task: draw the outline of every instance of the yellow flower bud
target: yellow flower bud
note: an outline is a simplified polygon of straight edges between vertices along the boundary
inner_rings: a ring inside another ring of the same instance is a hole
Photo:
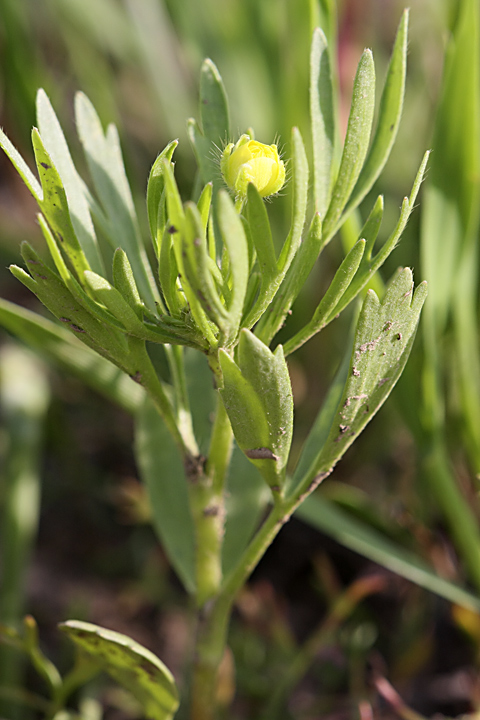
[[[221,159],[221,172],[228,187],[234,191],[237,197],[244,198],[247,193],[248,184],[253,183],[261,196],[266,197],[277,193],[285,183],[285,167],[283,162],[279,157],[276,144],[267,145],[251,139],[247,134],[241,136],[236,144],[231,143],[226,146]]]

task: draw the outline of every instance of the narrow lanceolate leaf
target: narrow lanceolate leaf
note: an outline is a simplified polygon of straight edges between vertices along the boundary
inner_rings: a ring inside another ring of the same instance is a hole
[[[37,179],[32,172],[19,153],[8,138],[0,128],[0,146],[9,158],[32,195],[38,203],[42,200],[43,196],[42,188]]]
[[[358,179],[368,150],[373,119],[375,96],[375,72],[372,54],[370,50],[365,50],[359,63],[354,84],[351,107],[342,157],[337,180],[333,189],[331,201],[325,217],[323,231],[326,239],[330,239],[336,231],[338,221]]]
[[[126,254],[121,248],[117,248],[114,254],[113,261],[113,279],[115,287],[134,311],[137,315],[141,320],[143,307],[134,278],[132,269]]]
[[[225,531],[222,549],[222,567],[226,576],[236,565],[259,524],[267,506],[271,499],[271,494],[268,487],[263,481],[258,471],[235,444],[227,478],[226,491],[226,506]]]
[[[282,347],[278,346],[273,353],[248,330],[243,330],[240,339],[237,364],[222,350],[220,359],[225,387],[220,391],[238,444],[245,454],[256,466],[274,492],[280,492],[285,480],[285,471],[291,443],[293,423],[293,403],[288,369],[285,362]]]
[[[249,274],[248,245],[242,223],[227,192],[220,191],[218,197],[218,222],[225,247],[228,254],[232,286],[230,298],[228,304],[228,321],[229,327],[226,342],[233,342],[236,337],[242,316]]]
[[[214,167],[210,153],[212,148],[210,140],[204,136],[199,127],[197,122],[194,118],[190,118],[187,122],[187,131],[195,156],[200,173],[202,183],[205,184],[211,182],[216,186],[220,185],[221,181],[218,169],[218,164]]]
[[[75,112],[78,132],[85,154],[90,173],[107,222],[106,233],[113,247],[122,247],[128,256],[142,298],[151,311],[155,312],[155,302],[159,300],[159,296],[140,235],[134,206],[123,163],[118,135],[115,126],[110,125],[105,134],[95,109],[85,95],[78,93],[75,99]]]
[[[359,204],[372,187],[387,161],[396,138],[403,108],[407,62],[408,28],[409,12],[406,8],[401,19],[380,102],[377,125],[370,149],[351,197],[345,209],[346,214]]]
[[[124,635],[87,622],[71,620],[59,625],[60,629],[85,653],[98,663],[99,670],[105,671],[132,694],[140,704],[145,715],[150,720],[170,720],[174,716],[179,704],[178,691],[172,674],[157,656],[132,639]]]
[[[217,342],[212,324],[208,319],[202,306],[194,290],[191,286],[184,268],[183,245],[186,229],[185,213],[171,164],[164,159],[163,163],[165,178],[165,187],[169,224],[162,240],[162,247],[160,257],[160,269],[162,288],[168,303],[171,303],[172,307],[182,307],[181,298],[177,298],[175,270],[181,281],[182,290],[189,305],[193,317],[198,327],[210,345],[215,346]],[[164,254],[168,262],[168,275],[162,271],[162,263]],[[170,248],[173,250],[173,259]]]
[[[207,58],[202,65],[200,77],[200,113],[203,133],[208,140],[218,145],[227,141],[230,135],[228,103],[226,93],[220,73],[212,60]]]
[[[366,243],[364,239],[359,239],[344,259],[337,271],[329,287],[317,308],[310,322],[292,338],[285,344],[285,353],[288,354],[303,344],[310,338],[321,330],[327,323],[329,318],[350,285],[360,265],[364,252]]]
[[[262,283],[268,285],[271,280],[275,278],[278,272],[277,268],[275,252],[271,230],[265,203],[253,183],[249,183],[247,190],[247,203],[246,207],[247,219],[251,236],[256,252],[258,264],[262,279]]]
[[[216,324],[223,333],[228,332],[228,323],[229,313],[218,295],[211,270],[210,258],[207,247],[207,242],[200,213],[194,203],[187,203],[186,208],[186,215],[185,230],[182,236],[182,255],[184,270],[191,287],[208,317]]]
[[[188,133],[195,153],[203,185],[212,182],[216,191],[222,184],[218,163],[218,152],[226,143],[230,137],[228,103],[224,86],[219,72],[215,65],[210,59],[206,59],[202,65],[200,77],[200,109],[201,129],[193,118],[188,120]]]
[[[122,324],[127,332],[131,333],[138,336],[142,336],[143,332],[143,326],[134,310],[119,291],[114,287],[104,278],[90,271],[86,271],[85,278],[87,285],[96,301],[104,305]]]
[[[309,232],[300,247],[279,289],[268,310],[260,320],[256,328],[256,334],[265,344],[269,345],[272,339],[282,326],[294,302],[305,283],[319,255],[322,245],[322,225],[320,216],[317,212],[313,218]]]
[[[358,271],[352,283],[328,319],[331,320],[349,304],[370,281],[375,273],[382,265],[397,245],[413,210],[419,189],[424,177],[429,155],[428,151],[424,156],[416,177],[409,198],[404,198],[398,222],[394,230],[384,244],[375,255],[371,257],[377,231],[383,210],[378,199],[363,230],[371,234],[366,236],[367,248]]]
[[[118,404],[129,412],[134,412],[143,400],[145,393],[142,387],[109,361],[99,355],[77,339],[70,331],[54,322],[14,304],[0,299],[0,326],[50,361],[56,363],[79,378],[88,385]]]
[[[65,191],[61,179],[53,162],[44,146],[38,130],[34,129],[32,133],[32,141],[43,192],[43,198],[38,204],[52,229],[57,240],[72,264],[79,278],[83,279],[83,272],[89,268],[89,264],[76,236],[71,220]]]
[[[283,277],[291,263],[300,243],[305,222],[305,218],[308,200],[308,189],[309,177],[308,162],[302,137],[298,128],[294,127],[292,131],[291,143],[292,147],[292,184],[293,188],[292,203],[292,223],[290,231],[279,258],[278,263],[278,267]]]
[[[299,247],[305,222],[308,198],[308,190],[309,174],[307,157],[301,134],[297,128],[292,128],[292,184],[293,188],[292,205],[292,222],[289,234],[285,242],[277,262],[278,273],[268,286],[262,287],[255,305],[244,319],[242,325],[250,329],[262,316],[274,298],[292,262]]]
[[[162,236],[165,228],[166,218],[164,189],[165,191],[165,184],[163,164],[163,160],[171,161],[174,151],[178,144],[178,139],[170,142],[162,152],[157,157],[151,169],[147,186],[147,211],[151,236],[158,255]]]
[[[135,437],[135,445],[141,477],[147,488],[152,511],[154,528],[172,565],[188,591],[193,593],[195,588],[194,531],[189,505],[187,482],[182,461],[177,446],[171,440],[171,436],[164,422],[151,401],[147,399],[136,414]]]
[[[330,198],[332,179],[332,163],[334,151],[335,131],[333,88],[328,45],[326,37],[320,28],[316,28],[313,35],[310,60],[310,110],[312,130],[314,166],[314,189],[315,209],[324,218]]]
[[[480,601],[475,594],[441,577],[417,554],[393,541],[371,526],[348,513],[336,504],[319,493],[315,493],[301,504],[296,512],[297,516],[344,546],[433,593],[449,601],[478,612],[480,608]]]
[[[333,467],[387,398],[400,375],[407,360],[413,343],[421,309],[426,297],[426,283],[422,283],[413,294],[413,280],[411,270],[407,268],[398,272],[389,286],[382,303],[371,289],[367,294],[358,321],[347,380],[327,438],[300,483],[300,491],[320,474],[327,472]]]
[[[40,89],[37,94],[36,108],[40,134],[45,147],[55,165],[63,184],[67,198],[71,221],[76,235],[92,270],[100,274],[104,274],[104,268],[95,233],[88,203],[84,190],[85,186],[77,172],[71,157],[69,149],[59,122],[48,97],[44,90]]]
[[[353,300],[373,274],[369,270],[373,263],[371,257],[383,216],[383,198],[379,196],[360,234],[359,240],[344,260],[327,292],[316,311],[312,320],[285,344],[284,350],[287,355],[295,351],[311,337],[322,329],[330,322]],[[303,245],[294,263],[295,267],[302,254]],[[391,249],[395,246],[392,242]]]
[[[213,188],[213,184],[209,181],[204,187],[197,203],[198,210],[200,214],[202,221],[203,230],[205,235],[207,234],[207,229],[209,224],[211,203],[212,201]]]

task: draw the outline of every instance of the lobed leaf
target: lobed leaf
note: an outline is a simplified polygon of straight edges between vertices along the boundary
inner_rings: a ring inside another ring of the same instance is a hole
[[[83,93],[77,93],[75,100],[75,113],[78,131],[94,186],[99,198],[107,223],[106,231],[113,248],[121,247],[127,254],[142,298],[151,311],[155,312],[159,295],[140,235],[134,206],[123,163],[118,135],[116,127],[110,124],[105,135],[97,114],[92,104]]]
[[[329,434],[299,485],[302,486],[333,467],[387,398],[399,377],[408,358],[414,339],[421,309],[426,297],[426,283],[420,284],[414,294],[412,272],[407,268],[398,272],[389,286],[381,304],[373,290],[368,291],[358,320],[349,371],[341,399],[329,430]]]
[[[61,179],[55,166],[44,146],[38,130],[34,128],[32,132],[32,141],[43,192],[43,199],[38,203],[42,212],[48,221],[56,238],[60,243],[73,266],[79,278],[83,280],[83,272],[89,268],[89,264],[76,236],[71,219],[66,194]]]
[[[40,89],[37,94],[36,107],[39,130],[44,146],[50,156],[61,179],[67,200],[70,217],[75,234],[84,252],[90,267],[94,272],[104,275],[105,271],[96,236],[85,191],[85,186],[75,167],[60,124],[47,95],[44,90]]]
[[[10,267],[12,274],[31,290],[48,309],[86,344],[103,356],[113,361],[127,371],[127,346],[123,334],[110,327],[106,327],[80,304],[56,274],[46,266],[36,252],[26,243],[22,243],[22,255],[31,275],[15,265]]]
[[[85,653],[96,661],[100,669],[104,670],[131,693],[141,704],[145,716],[151,720],[171,720],[179,705],[178,691],[172,674],[157,656],[132,639],[124,635],[90,623],[74,620],[59,624],[60,629]]]

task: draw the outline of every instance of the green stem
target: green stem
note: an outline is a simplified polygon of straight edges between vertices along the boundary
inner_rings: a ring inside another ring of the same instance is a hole
[[[190,502],[195,526],[196,540],[196,560],[197,604],[201,609],[207,601],[217,595],[222,581],[221,557],[225,515],[224,502],[224,486],[232,449],[233,434],[222,400],[218,397],[216,414],[211,439],[208,459],[205,465],[198,458],[197,467],[187,468],[189,483]]]
[[[192,720],[215,720],[215,696],[218,668],[225,651],[228,625],[232,606],[237,594],[280,530],[303,500],[316,488],[321,480],[329,474],[329,470],[312,478],[308,475],[304,478],[295,494],[288,498],[276,497],[271,511],[244,552],[236,566],[225,579],[216,598],[204,608],[204,612],[200,615],[196,649],[196,663],[193,682]]]
[[[220,396],[218,396],[216,413],[204,478],[190,489],[197,536],[197,601],[199,608],[195,655],[195,662],[192,687],[192,719],[197,720],[212,720],[215,715],[215,695],[217,671],[225,650],[228,622],[232,603],[229,598],[217,598],[222,580],[221,556],[225,517],[224,500],[224,488],[232,450],[233,436],[229,420]]]

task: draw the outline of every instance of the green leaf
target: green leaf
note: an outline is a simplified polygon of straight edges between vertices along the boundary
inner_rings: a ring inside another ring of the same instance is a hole
[[[292,184],[293,188],[292,201],[292,222],[290,232],[284,245],[277,263],[282,279],[287,271],[300,244],[304,226],[308,200],[308,189],[309,177],[308,162],[302,137],[298,128],[294,127],[292,131],[291,143],[292,149]]]
[[[137,317],[141,320],[143,312],[143,307],[134,278],[132,269],[125,251],[118,247],[114,254],[113,261],[113,279],[115,287],[129,305],[136,313]]]
[[[305,500],[296,511],[296,515],[306,522],[334,539],[342,545],[356,552],[425,589],[449,601],[478,612],[480,608],[480,598],[439,576],[417,555],[397,544],[357,518],[352,517],[335,503],[318,492]]]
[[[127,371],[127,348],[124,336],[112,328],[106,327],[94,317],[76,300],[57,275],[46,266],[36,252],[26,243],[22,243],[22,255],[32,275],[30,275],[20,268],[11,265],[10,271],[38,297],[41,302],[83,342]]]
[[[72,225],[76,236],[92,270],[100,274],[105,274],[104,267],[97,241],[83,182],[77,172],[71,157],[70,152],[58,119],[44,90],[40,89],[37,94],[36,108],[40,134],[45,148],[53,161],[60,177],[65,191]]]
[[[414,339],[421,309],[426,297],[426,283],[420,284],[414,294],[412,272],[407,268],[398,272],[389,286],[381,304],[373,290],[368,291],[358,320],[349,371],[345,387],[327,438],[300,484],[307,484],[320,474],[330,471],[388,397],[400,375],[408,358]]]
[[[210,153],[212,149],[210,140],[204,136],[200,129],[196,120],[191,117],[187,122],[187,130],[190,141],[192,145],[195,156],[200,173],[202,184],[212,182],[215,187],[221,185],[221,177],[219,171],[219,163],[214,167]]]
[[[387,161],[396,138],[402,113],[405,89],[405,83],[407,66],[408,26],[409,11],[407,8],[403,14],[399,26],[380,102],[377,125],[370,149],[351,197],[345,209],[345,215],[360,203],[369,191],[380,174]]]
[[[228,331],[227,323],[229,318],[229,312],[218,295],[211,270],[210,258],[207,247],[207,242],[200,213],[195,203],[186,203],[186,214],[185,231],[182,236],[182,256],[185,274],[192,289],[206,314],[219,328],[225,335]]]
[[[412,188],[409,198],[404,198],[398,222],[394,230],[384,244],[373,258],[371,256],[373,247],[383,211],[383,203],[378,199],[362,232],[367,239],[367,248],[356,276],[348,289],[330,315],[328,321],[330,321],[348,305],[371,280],[377,271],[396,247],[405,228],[409,218],[415,206],[415,203],[420,186],[423,180],[429,156],[428,151],[424,156]]]
[[[89,296],[75,278],[68,268],[64,259],[50,229],[42,215],[38,216],[40,226],[47,243],[49,250],[58,272],[63,282],[68,289],[79,303],[94,317],[117,330],[124,331],[124,325],[108,310]]]
[[[206,58],[202,65],[200,77],[200,114],[203,133],[206,138],[218,146],[222,143],[226,142],[230,136],[228,103],[226,93],[221,76],[216,66],[211,59]]]
[[[301,135],[297,128],[292,128],[292,153],[293,172],[292,183],[293,187],[292,206],[292,222],[289,234],[285,242],[277,262],[278,273],[274,281],[270,282],[269,287],[262,288],[254,307],[248,313],[241,324],[245,327],[250,328],[263,316],[276,294],[292,262],[300,244],[304,226],[308,199],[308,182],[309,178],[308,165],[305,149]],[[264,334],[262,323],[255,332],[264,342],[269,341]]]
[[[38,203],[41,210],[51,227],[56,238],[60,243],[71,262],[79,278],[83,280],[83,272],[89,268],[89,264],[76,236],[71,220],[65,191],[60,176],[44,146],[38,130],[34,128],[32,132],[32,142],[43,191],[43,199]]]
[[[222,566],[225,576],[236,566],[260,521],[271,496],[269,490],[263,481],[258,471],[235,444],[229,469],[226,487],[226,508],[225,531],[222,549]]]
[[[323,230],[326,240],[331,238],[336,231],[338,221],[356,183],[364,163],[369,144],[374,112],[375,92],[375,72],[372,54],[370,50],[365,50],[360,60],[355,79],[351,107],[342,157],[337,180],[333,189],[331,201],[323,223]]]
[[[161,289],[168,309],[172,315],[178,316],[182,308],[186,306],[186,301],[183,295],[179,291],[177,285],[178,270],[173,243],[172,235],[167,228],[164,232],[160,248],[158,272]]]
[[[126,331],[137,336],[143,337],[144,331],[143,325],[135,312],[125,299],[121,293],[104,278],[90,271],[85,271],[85,279],[93,297],[100,303],[104,304],[109,311],[122,323]]]
[[[323,298],[317,308],[310,322],[292,338],[285,345],[285,352],[287,355],[304,343],[323,328],[327,323],[328,319],[332,314],[332,310],[336,308],[338,304],[350,285],[359,267],[364,254],[366,243],[365,239],[360,239],[354,246],[343,260]]]
[[[169,251],[167,234],[171,236],[171,241],[179,276],[181,276],[181,286],[190,307],[191,312],[199,329],[211,346],[216,346],[217,342],[214,331],[196,294],[189,282],[184,268],[183,247],[186,230],[185,214],[180,195],[170,163],[163,159],[167,205],[169,220],[170,224],[161,243],[167,243],[165,252]],[[167,277],[162,277],[162,285],[167,301],[174,305],[178,305],[175,295],[176,291],[176,278],[172,275],[175,268],[169,257],[168,269],[169,273]],[[162,264],[163,246],[159,262]]]
[[[171,161],[174,151],[178,144],[178,139],[170,142],[162,152],[157,157],[150,171],[147,187],[147,211],[151,236],[158,255],[161,241],[165,227],[166,219],[164,190],[165,190],[164,168],[162,160]]]
[[[313,425],[304,444],[296,467],[293,475],[289,481],[290,495],[305,476],[318,455],[319,449],[323,447],[327,439],[347,381],[350,364],[352,341],[349,346],[330,386]]]
[[[43,197],[42,187],[19,153],[8,138],[0,128],[0,146],[9,158],[32,195],[39,204],[42,201]]]
[[[274,353],[248,330],[242,330],[238,352],[238,366],[225,352],[221,352],[220,359],[224,380],[224,388],[220,390],[238,445],[258,469],[271,488],[278,492],[285,481],[285,472],[291,444],[293,425],[293,402],[288,369],[284,359],[282,346],[278,346]]]
[[[210,181],[204,187],[199,199],[197,203],[198,210],[200,214],[202,221],[203,231],[206,235],[209,222],[211,205],[213,190],[213,185]]]
[[[308,233],[301,245],[280,287],[267,312],[263,315],[256,328],[255,333],[265,344],[269,344],[275,335],[281,328],[295,300],[302,289],[319,255],[323,243],[321,219],[319,213],[315,213]]]
[[[134,206],[123,163],[117,129],[110,124],[105,135],[102,126],[93,106],[83,93],[77,93],[75,100],[75,112],[78,131],[93,182],[108,223],[106,231],[113,248],[121,247],[128,256],[141,297],[151,311],[155,312],[159,296],[144,247],[142,243]]]
[[[222,181],[219,167],[219,151],[229,139],[230,133],[228,103],[226,94],[222,79],[218,70],[212,60],[206,58],[202,65],[200,77],[200,106],[201,130],[195,119],[189,119],[187,128],[189,137],[195,153],[203,185],[212,181],[215,192],[222,185]]]
[[[228,332],[227,343],[235,340],[242,316],[249,274],[248,245],[242,223],[236,211],[233,203],[226,191],[220,191],[218,195],[218,222],[224,245],[228,253],[232,283],[231,296],[228,303]]]
[[[59,625],[60,629],[80,648],[98,662],[100,669],[104,670],[131,693],[141,704],[145,716],[151,720],[170,720],[174,715],[179,705],[178,691],[172,674],[157,656],[127,636],[86,622],[71,620]]]
[[[268,215],[264,201],[253,183],[249,183],[247,190],[247,201],[246,210],[248,223],[251,235],[257,256],[258,264],[262,279],[262,285],[267,287],[271,280],[275,278],[278,273],[274,245]]]
[[[153,526],[172,565],[188,591],[193,594],[195,587],[194,530],[189,505],[187,482],[180,454],[167,429],[164,422],[150,400],[146,399],[136,415],[135,436],[135,446],[140,475],[147,488],[153,515]]]
[[[143,400],[145,394],[143,388],[135,382],[117,367],[81,342],[69,331],[39,315],[0,298],[0,325],[45,358],[58,364],[78,377],[89,386],[100,392],[130,412],[134,412]]]
[[[198,443],[201,454],[207,455],[212,427],[212,417],[216,407],[217,399],[217,393],[212,382],[212,374],[205,354],[186,347],[184,358],[186,381],[195,437]]]
[[[313,145],[314,194],[315,208],[322,218],[324,217],[330,200],[332,181],[332,163],[334,154],[335,132],[335,126],[333,88],[328,45],[326,37],[320,28],[316,28],[313,35],[310,59],[310,109]]]

